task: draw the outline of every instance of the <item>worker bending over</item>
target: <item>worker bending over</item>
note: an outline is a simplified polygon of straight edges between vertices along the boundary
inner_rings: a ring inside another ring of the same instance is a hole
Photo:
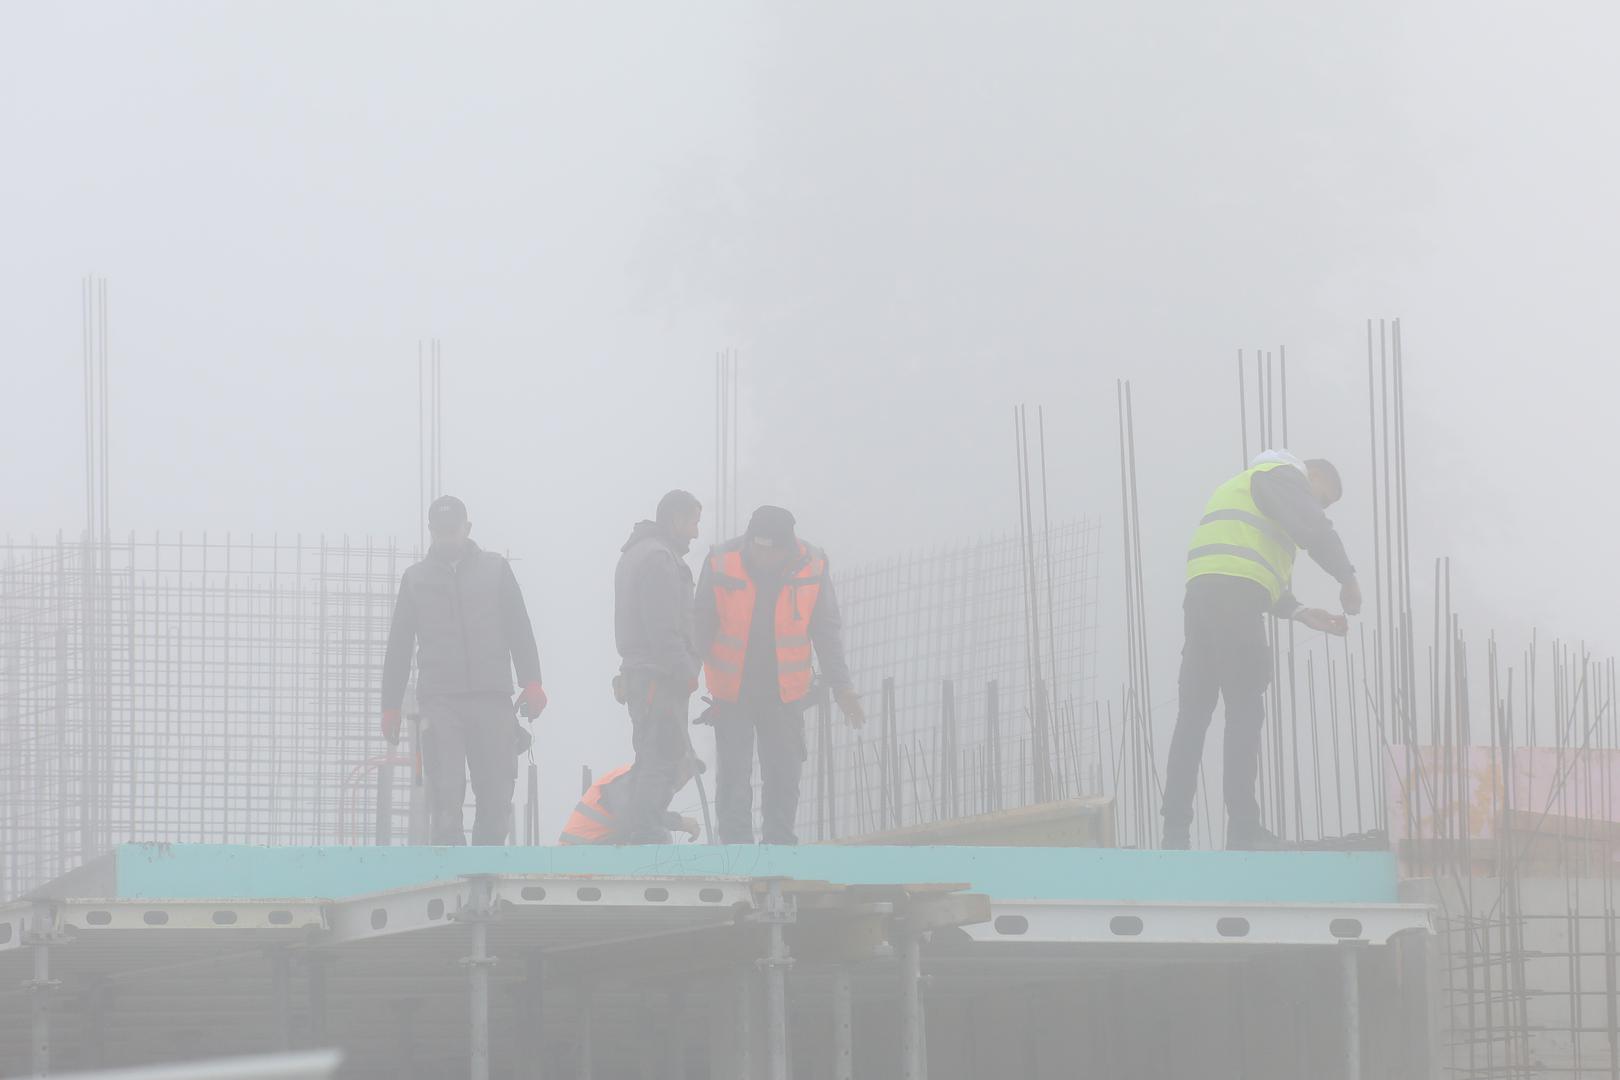
[[[1189,548],[1184,606],[1185,640],[1180,671],[1178,716],[1170,747],[1163,802],[1163,848],[1189,848],[1196,783],[1206,734],[1218,698],[1224,699],[1226,724],[1223,770],[1228,849],[1277,848],[1278,839],[1262,825],[1256,795],[1264,694],[1273,674],[1263,618],[1268,612],[1341,637],[1348,630],[1344,616],[1301,606],[1290,591],[1295,552],[1300,547],[1341,584],[1340,599],[1346,615],[1360,612],[1361,594],[1343,543],[1324,511],[1342,496],[1338,470],[1325,459],[1303,461],[1280,449],[1260,454],[1247,469],[1220,486],[1209,501]]]
[[[629,813],[636,797],[632,779],[634,770],[633,765],[624,765],[612,771],[590,786],[574,809],[558,841],[565,845],[642,843],[646,834],[637,823],[637,832],[632,837]],[[669,843],[671,831],[686,832],[691,840],[696,840],[701,832],[696,819],[666,810],[660,814],[657,826],[662,832],[661,843]],[[675,775],[677,790],[703,771],[703,763],[692,754],[678,762]]]
[[[698,537],[702,506],[692,494],[675,489],[660,499],[654,520],[637,522],[623,547],[615,574],[615,638],[621,661],[617,696],[629,709],[635,758],[624,784],[623,829],[628,843],[669,843],[669,828],[664,819],[672,797],[690,778],[677,775],[692,754],[689,727],[689,704],[700,670],[693,629],[693,576],[685,560],[692,541]]]
[[[430,505],[428,522],[431,544],[427,556],[404,571],[394,609],[382,678],[382,731],[390,745],[399,742],[401,705],[415,652],[423,755],[434,845],[466,844],[462,815],[469,770],[476,803],[473,843],[502,845],[509,833],[520,729],[513,717],[513,668],[522,691],[516,705],[526,718],[537,717],[546,704],[534,634],[519,586],[506,558],[480,549],[470,538],[471,526],[464,503],[452,496],[441,496]]]
[[[850,727],[859,728],[866,720],[844,656],[839,613],[824,553],[796,537],[794,516],[781,507],[762,506],[754,512],[744,535],[712,549],[697,586],[696,633],[707,685],[714,704],[708,715],[715,725],[717,753],[716,808],[721,842],[744,845],[754,841],[752,772],[756,745],[762,774],[763,842],[774,844],[797,844],[794,831],[805,746],[803,709],[812,684],[812,650]]]

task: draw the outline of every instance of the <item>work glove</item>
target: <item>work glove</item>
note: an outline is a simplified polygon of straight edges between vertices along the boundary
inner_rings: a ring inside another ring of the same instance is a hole
[[[1345,615],[1337,615],[1321,609],[1309,608],[1301,608],[1291,617],[1310,628],[1341,637],[1347,635],[1348,625]]]
[[[852,729],[859,729],[865,726],[866,716],[858,694],[853,687],[844,687],[834,690],[834,697],[844,715],[847,725]]]
[[[624,675],[621,673],[613,675],[612,682],[612,691],[615,701],[620,705],[626,705],[628,698],[628,694],[626,688]]]
[[[516,705],[520,714],[527,719],[537,718],[549,702],[540,682],[527,683],[517,699]]]
[[[1362,595],[1357,579],[1352,578],[1341,586],[1341,606],[1346,615],[1358,615],[1362,607]]]
[[[689,842],[694,842],[699,838],[701,830],[698,821],[690,816],[682,816],[678,831],[685,832],[689,837]]]
[[[391,745],[398,745],[402,721],[400,709],[384,709],[382,713],[382,733],[386,741]]]

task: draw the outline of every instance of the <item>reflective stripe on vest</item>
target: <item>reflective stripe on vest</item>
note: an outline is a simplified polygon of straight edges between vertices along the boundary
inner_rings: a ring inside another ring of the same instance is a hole
[[[743,670],[756,600],[756,587],[742,559],[740,540],[714,551],[708,560],[718,622],[716,634],[704,662],[706,684],[717,701],[736,702],[740,695]],[[782,702],[798,701],[808,693],[812,679],[812,647],[808,630],[826,571],[826,561],[820,552],[801,542],[798,548],[804,563],[784,582],[775,606],[774,625],[779,691]]]
[[[1283,528],[1264,514],[1254,502],[1251,487],[1255,474],[1273,469],[1294,467],[1283,462],[1269,462],[1236,475],[1214,491],[1188,549],[1187,580],[1206,575],[1221,575],[1250,579],[1263,586],[1274,604],[1289,587],[1296,546]]]
[[[598,844],[608,842],[617,832],[616,820],[603,803],[603,792],[606,787],[630,771],[631,766],[626,765],[614,770],[592,785],[581,798],[567,822],[559,840],[563,844]]]

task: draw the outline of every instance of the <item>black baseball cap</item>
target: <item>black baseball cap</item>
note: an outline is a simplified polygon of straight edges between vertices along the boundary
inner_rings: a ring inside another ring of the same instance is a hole
[[[752,514],[746,532],[748,538],[774,546],[791,546],[795,541],[795,531],[796,520],[791,512],[782,507],[766,505],[758,508]]]
[[[466,506],[460,499],[453,496],[443,495],[434,500],[428,509],[428,525],[431,530],[440,531],[460,526],[468,520]]]

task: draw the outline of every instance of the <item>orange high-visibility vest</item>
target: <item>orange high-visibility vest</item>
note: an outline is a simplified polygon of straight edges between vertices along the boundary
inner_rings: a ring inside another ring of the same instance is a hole
[[[715,636],[704,662],[706,685],[716,701],[735,703],[740,695],[743,669],[756,601],[756,587],[743,562],[740,541],[715,550],[709,558],[718,620]],[[820,551],[800,541],[799,550],[803,563],[783,584],[775,608],[774,627],[780,696],[784,703],[798,700],[807,695],[812,681],[810,623],[826,570],[826,560]]]
[[[631,765],[625,765],[609,773],[590,787],[578,802],[559,839],[561,844],[598,844],[607,842],[616,834],[618,826],[614,815],[608,811],[603,802],[603,792],[607,786],[630,771]]]

